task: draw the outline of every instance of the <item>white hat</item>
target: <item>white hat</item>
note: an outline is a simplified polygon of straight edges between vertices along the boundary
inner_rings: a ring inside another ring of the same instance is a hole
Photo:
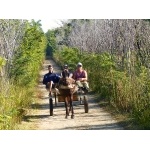
[[[82,63],[79,62],[77,65],[78,66],[82,66]]]

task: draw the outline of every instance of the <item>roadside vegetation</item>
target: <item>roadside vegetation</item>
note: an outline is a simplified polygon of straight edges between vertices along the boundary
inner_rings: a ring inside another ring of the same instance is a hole
[[[17,124],[21,122],[22,118],[35,100],[35,93],[37,82],[38,84],[39,73],[42,63],[45,58],[45,50],[47,45],[47,41],[45,36],[41,28],[40,22],[36,22],[33,20],[30,22],[26,20],[13,20],[0,20],[0,129],[7,130],[13,129],[17,129]]]
[[[101,106],[104,106],[117,117],[121,118],[126,121],[126,129],[150,129],[150,67],[150,54],[149,52],[150,40],[149,36],[150,32],[150,24],[149,20],[92,20],[82,19],[80,20],[70,20],[61,27],[54,30],[49,30],[46,34],[50,44],[50,46],[53,51],[53,57],[58,64],[62,65],[66,63],[70,66],[71,70],[75,69],[77,62],[82,62],[84,67],[87,71],[89,76],[89,81],[91,90],[100,95],[99,102]]]

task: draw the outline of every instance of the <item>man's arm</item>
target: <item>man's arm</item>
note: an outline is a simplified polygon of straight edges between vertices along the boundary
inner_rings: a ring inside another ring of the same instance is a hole
[[[44,75],[43,80],[43,84],[45,84],[46,86],[47,82],[47,77],[48,76]]]
[[[69,73],[69,78],[73,78],[73,73]]]
[[[80,78],[77,80],[82,82],[83,81],[87,81],[88,79],[87,73],[84,69],[84,73],[85,77],[84,78]]]
[[[84,69],[85,77],[84,79],[83,77],[83,81],[87,81],[88,80],[88,76],[86,71]]]
[[[72,78],[75,80],[76,80],[76,72],[73,72]]]

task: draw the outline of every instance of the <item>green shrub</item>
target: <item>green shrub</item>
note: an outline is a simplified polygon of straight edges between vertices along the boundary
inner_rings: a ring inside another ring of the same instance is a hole
[[[150,129],[150,110],[149,112],[150,104],[149,100],[150,98],[150,86],[149,69],[143,66],[139,66],[138,62],[134,61],[134,65],[125,58],[124,59],[124,64],[121,68],[116,62],[116,56],[113,56],[108,53],[95,54],[93,53],[83,53],[81,56],[78,51],[71,48],[65,47],[60,50],[55,52],[54,57],[61,65],[65,63],[72,64],[74,71],[76,66],[77,62],[82,62],[85,70],[87,70],[90,86],[92,90],[100,94],[101,98],[105,99],[110,102],[108,104],[112,105],[118,111],[122,113],[129,113],[131,117],[137,125],[141,128],[146,129]],[[136,58],[133,55],[132,58]]]

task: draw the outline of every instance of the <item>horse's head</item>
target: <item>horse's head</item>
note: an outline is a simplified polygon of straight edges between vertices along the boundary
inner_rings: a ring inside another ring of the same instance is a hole
[[[69,77],[69,71],[65,69],[62,73],[62,77],[64,78]]]
[[[68,86],[75,83],[75,80],[71,78],[67,77],[63,78],[61,78],[59,84],[66,86]]]
[[[60,81],[60,84],[65,86],[69,86],[69,85],[74,83],[75,82],[74,79],[70,78],[69,77],[69,72],[66,70],[65,69],[62,73],[62,77]]]

